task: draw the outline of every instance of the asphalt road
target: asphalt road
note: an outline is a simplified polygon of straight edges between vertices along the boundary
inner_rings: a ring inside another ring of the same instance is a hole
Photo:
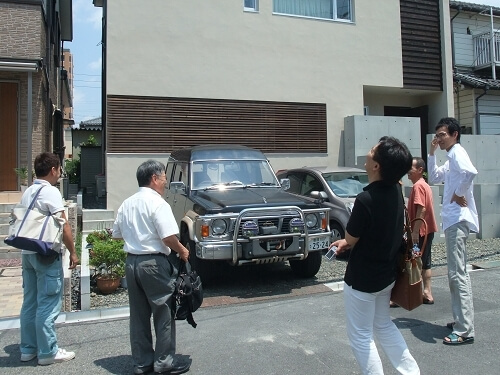
[[[187,322],[177,322],[177,345],[178,353],[191,356],[192,366],[189,374],[277,374],[360,374],[349,346],[345,330],[345,320],[342,293],[323,288],[300,294],[281,294],[277,297],[263,300],[249,299],[235,303],[202,308],[194,314],[199,327],[193,329]],[[500,284],[500,267],[471,272],[474,297],[476,328],[476,342],[471,345],[453,347],[442,345],[442,338],[450,332],[445,326],[451,319],[449,290],[446,276],[433,277],[433,293],[436,301],[435,305],[424,305],[410,313],[400,308],[391,309],[391,314],[396,324],[401,330],[413,355],[419,364],[422,374],[500,374],[500,346],[497,341],[500,330],[500,304],[498,288]],[[132,374],[127,319],[63,324],[58,328],[59,342],[62,347],[76,352],[76,358],[70,362],[43,367],[36,366],[36,360],[24,364],[19,361],[19,329],[0,331],[0,374]],[[396,373],[381,352],[386,375]]]

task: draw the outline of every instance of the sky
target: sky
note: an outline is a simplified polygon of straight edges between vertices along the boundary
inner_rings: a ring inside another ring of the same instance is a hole
[[[65,43],[64,48],[69,48],[73,55],[74,72],[73,107],[73,114],[75,125],[81,124],[79,122],[101,116],[101,30],[102,8],[98,8],[93,6],[92,0],[73,0],[73,41]],[[471,1],[461,0],[464,2],[489,5],[500,7],[500,0],[475,0]]]
[[[64,48],[70,50],[73,56],[73,117],[76,125],[80,125],[80,122],[101,116],[101,35],[102,8],[94,7],[92,0],[73,0],[73,42],[64,42]]]

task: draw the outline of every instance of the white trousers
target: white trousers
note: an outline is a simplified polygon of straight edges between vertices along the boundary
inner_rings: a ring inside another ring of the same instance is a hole
[[[389,307],[391,291],[394,283],[377,293],[367,293],[356,290],[344,283],[344,297],[346,317],[347,332],[351,347],[363,374],[384,374],[382,364],[374,339],[374,334],[378,342],[396,370],[401,374],[407,374],[416,375],[420,374],[419,367],[409,351],[405,341],[399,330],[391,320]]]

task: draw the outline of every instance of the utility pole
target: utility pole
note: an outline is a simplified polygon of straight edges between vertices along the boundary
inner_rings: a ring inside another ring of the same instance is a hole
[[[496,80],[496,39],[494,27],[493,14],[493,10],[491,6],[490,5],[490,10],[491,30],[491,58],[492,76],[493,80]]]

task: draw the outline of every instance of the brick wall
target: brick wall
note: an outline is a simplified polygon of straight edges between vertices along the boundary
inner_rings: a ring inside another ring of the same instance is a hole
[[[28,95],[28,73],[0,71],[0,80],[19,83],[19,109],[21,165],[32,164],[35,156],[41,152],[52,151],[53,147],[51,125],[53,108],[49,108],[50,102],[54,105],[58,105],[56,84],[59,71],[55,64],[53,50],[48,53],[46,48],[47,32],[41,5],[29,4],[22,4],[11,2],[0,2],[0,57],[7,58],[38,60],[44,58],[44,67],[39,71],[32,74],[32,121],[33,127],[32,142],[32,149],[33,161],[26,160],[27,140],[27,127],[28,115],[27,111]],[[46,97],[48,89],[50,97]],[[46,76],[49,80],[47,83]]]
[[[46,43],[42,43],[42,33],[44,29],[42,19],[42,12],[41,5],[37,5],[10,3],[0,3],[0,57],[5,57],[29,59],[39,59],[44,53]]]

